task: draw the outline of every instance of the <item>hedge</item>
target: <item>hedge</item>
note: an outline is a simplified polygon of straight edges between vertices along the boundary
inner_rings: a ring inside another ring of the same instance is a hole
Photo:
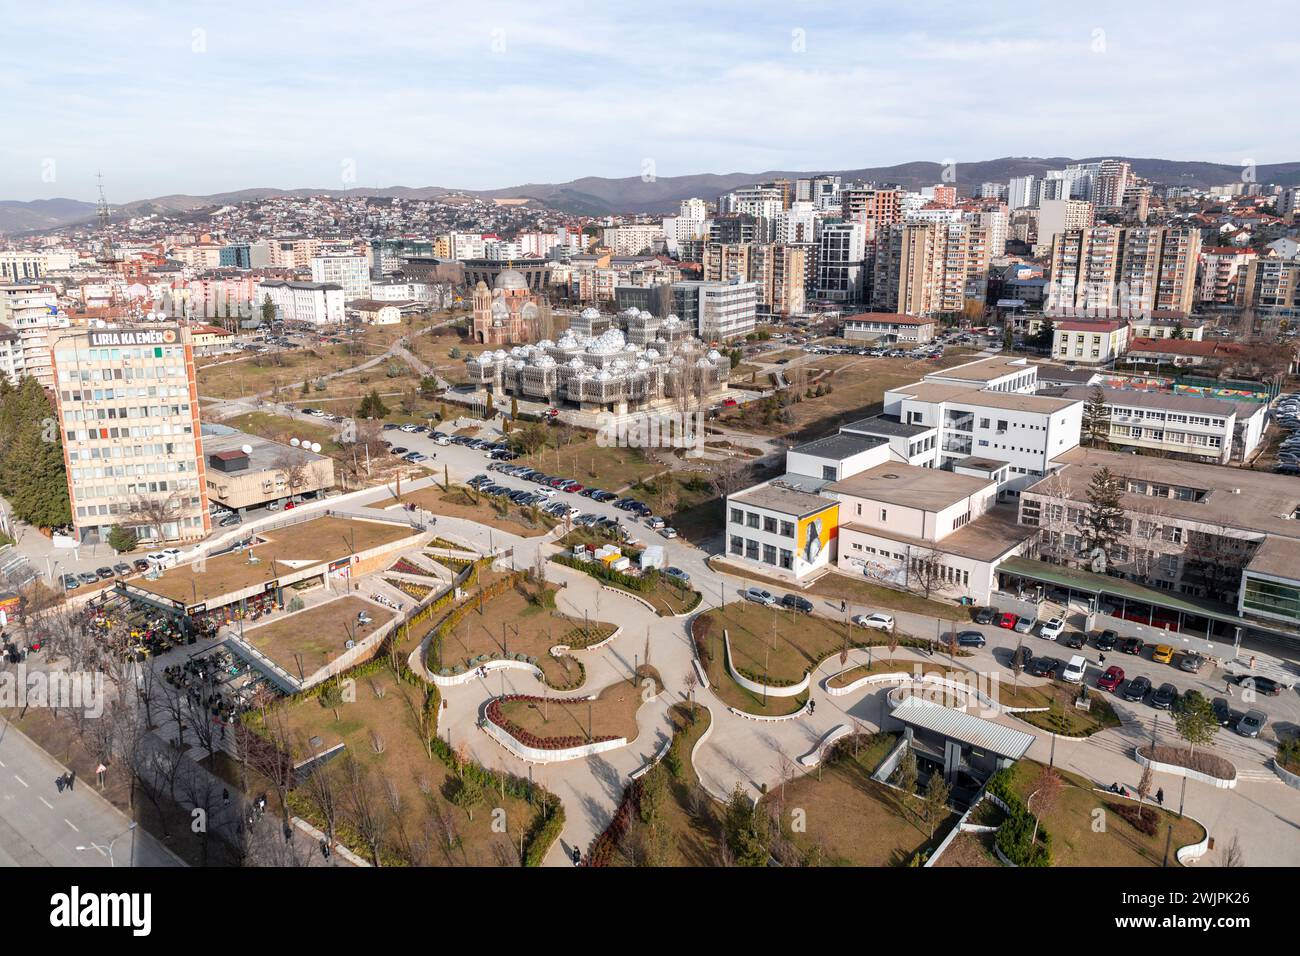
[[[551,558],[558,563],[584,572],[597,579],[633,592],[644,593],[653,590],[657,583],[657,574],[648,573],[640,576],[636,576],[613,570],[598,561],[583,561],[567,555],[557,554]]]
[[[1022,867],[1051,867],[1051,836],[1041,824],[1037,826],[1039,841],[1033,842],[1036,821],[1022,799],[1010,786],[1010,771],[1005,769],[996,772],[987,782],[986,791],[1000,799],[1008,808],[1008,818],[999,828],[995,836],[995,844],[1013,864]]]

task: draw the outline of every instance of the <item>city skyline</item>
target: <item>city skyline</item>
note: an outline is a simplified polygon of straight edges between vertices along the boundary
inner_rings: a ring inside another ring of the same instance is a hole
[[[487,4],[465,12],[400,6],[383,18],[357,18],[340,6],[290,4],[256,13],[255,29],[216,6],[180,11],[150,3],[129,14],[83,5],[9,10],[6,21],[23,41],[0,61],[0,82],[12,122],[25,133],[0,147],[0,196],[8,200],[95,199],[95,173],[102,171],[117,202],[177,193],[203,195],[255,187],[330,189],[403,185],[491,189],[583,177],[668,176],[737,171],[843,169],[917,161],[969,161],[999,156],[1147,156],[1240,164],[1288,161],[1300,155],[1300,135],[1275,126],[1291,84],[1276,81],[1296,71],[1296,43],[1260,35],[1250,24],[1221,23],[1211,38],[1193,32],[1194,15],[1167,24],[1162,16],[1111,3],[1026,17],[1008,4],[981,11],[840,10],[822,3],[791,12],[769,4],[714,12],[680,4],[615,14],[571,5],[540,12]],[[1207,68],[1260,70],[1273,80],[1253,86],[1206,81]],[[1217,129],[1207,140],[1203,124],[1209,116]]]

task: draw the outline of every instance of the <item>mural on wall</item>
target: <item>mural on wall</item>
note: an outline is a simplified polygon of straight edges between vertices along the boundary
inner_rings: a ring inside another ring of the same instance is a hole
[[[850,566],[860,569],[864,576],[870,580],[883,584],[896,587],[905,587],[906,581],[906,571],[901,562],[886,562],[857,558],[849,558]]]
[[[800,519],[798,524],[796,541],[804,561],[810,564],[816,563],[830,556],[831,543],[838,535],[838,506],[833,506],[822,511],[815,515]]]

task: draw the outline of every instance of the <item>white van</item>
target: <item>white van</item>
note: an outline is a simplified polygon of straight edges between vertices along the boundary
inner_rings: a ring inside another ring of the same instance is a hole
[[[1087,662],[1083,656],[1079,655],[1074,655],[1069,661],[1062,674],[1062,679],[1068,682],[1075,683],[1081,683],[1086,672]]]

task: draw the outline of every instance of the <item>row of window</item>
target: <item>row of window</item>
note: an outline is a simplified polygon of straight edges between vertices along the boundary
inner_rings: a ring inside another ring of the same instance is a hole
[[[737,525],[743,525],[750,528],[761,529],[765,532],[783,537],[795,538],[795,526],[793,522],[754,512],[745,512],[742,508],[731,507],[730,512],[730,523]]]
[[[55,354],[56,360],[60,365],[74,361],[83,362],[113,361],[112,362],[150,359],[155,358],[184,358],[184,345],[160,346],[78,349],[58,349]]]
[[[781,548],[737,535],[731,535],[729,541],[729,553],[753,561],[757,561],[788,570],[793,570],[794,559],[792,550]]]
[[[127,516],[132,514],[132,506],[126,503],[114,502],[108,504],[77,506],[76,513],[78,518],[86,518],[100,516]],[[200,505],[200,499],[196,497],[190,497],[176,503],[176,507],[187,507],[196,510]],[[200,521],[200,519],[189,518],[182,520],[191,521]]]
[[[65,422],[124,420],[135,418],[148,418],[153,419],[190,413],[190,405],[185,403],[176,405],[130,406],[113,406],[87,409],[65,408],[64,413]]]
[[[167,435],[188,435],[193,434],[192,424],[180,425],[165,423],[151,426],[108,427],[85,429],[67,429],[65,435],[67,442],[84,442],[98,439],[125,438],[138,438],[161,437]]]

